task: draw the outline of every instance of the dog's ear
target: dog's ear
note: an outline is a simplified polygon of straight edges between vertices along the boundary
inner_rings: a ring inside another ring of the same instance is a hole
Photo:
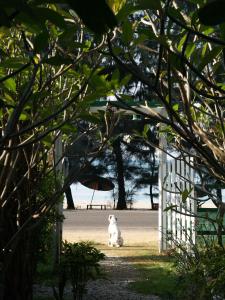
[[[112,215],[109,215],[108,220],[110,221],[112,217]]]

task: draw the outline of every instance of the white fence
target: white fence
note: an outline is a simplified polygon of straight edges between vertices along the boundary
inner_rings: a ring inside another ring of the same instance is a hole
[[[185,157],[184,159],[180,156],[173,158],[164,152],[160,151],[159,184],[159,244],[160,252],[173,248],[176,244],[182,242],[187,245],[191,242],[195,242],[195,219],[192,214],[196,214],[196,201],[194,201],[194,188],[193,184],[194,180],[194,171],[191,166],[192,160],[190,157]]]

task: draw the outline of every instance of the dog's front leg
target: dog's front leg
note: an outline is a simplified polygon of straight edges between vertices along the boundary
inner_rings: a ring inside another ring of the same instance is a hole
[[[109,235],[108,246],[109,246],[113,245],[111,243],[111,233],[109,233]]]

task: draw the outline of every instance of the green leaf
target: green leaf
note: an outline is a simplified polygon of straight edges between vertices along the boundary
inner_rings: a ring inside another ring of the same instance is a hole
[[[123,31],[122,34],[122,38],[125,43],[128,43],[132,40],[133,36],[132,24],[127,20],[123,22],[122,27]]]
[[[186,48],[185,53],[186,57],[189,58],[190,58],[190,57],[194,51],[196,47],[195,43],[189,43]]]
[[[23,66],[27,63],[28,63],[28,60],[24,58],[16,57],[15,58],[11,58],[7,59],[0,63],[0,68],[2,67],[4,68],[17,69]]]
[[[136,5],[130,4],[129,3],[123,6],[121,10],[119,11],[117,15],[117,19],[121,21],[126,20],[129,15],[134,13],[138,11],[149,9],[156,10],[161,10],[161,6],[160,1],[156,0],[138,0]]]
[[[77,132],[77,128],[73,125],[69,124],[66,124],[61,127],[61,131],[66,134],[76,133]]]
[[[138,0],[137,3],[137,7],[138,5],[141,9],[145,10],[146,9],[158,10],[161,10],[161,4],[159,0]]]
[[[178,206],[176,205],[171,205],[167,207],[162,211],[166,212],[170,210],[176,210]]]
[[[48,58],[42,61],[45,63],[50,64],[48,65],[59,66],[65,64],[65,65],[73,63],[72,62],[72,60],[68,58],[65,58],[59,55],[55,55],[54,57]]]
[[[68,2],[72,10],[74,10],[82,20],[86,26],[94,32],[98,34],[102,34],[107,33],[108,29],[112,29],[117,26],[117,20],[114,14],[110,8],[107,4],[106,1],[98,1],[96,4],[96,1],[80,1],[68,0]]]
[[[19,119],[19,120],[24,121],[28,120],[29,119],[29,115],[25,113],[21,113]]]
[[[210,27],[202,25],[203,26],[205,27],[202,32],[204,33],[202,34],[209,35],[211,34],[216,30],[212,27]]]
[[[17,8],[22,6],[24,2],[23,0],[6,0],[8,1],[4,0],[0,0],[0,5],[4,5],[4,7],[10,8],[14,7],[18,7]]]
[[[182,191],[181,195],[181,199],[184,204],[192,191],[193,189],[192,187],[190,190],[184,189],[186,190]]]
[[[206,52],[208,47],[208,43],[205,43],[203,47],[202,46],[201,57],[203,58],[206,54]]]
[[[9,18],[6,12],[3,8],[4,7],[1,7],[0,14],[0,26],[9,27],[11,26],[11,23]]]
[[[120,83],[121,86],[124,86],[128,84],[132,77],[132,76],[133,75],[129,74],[124,77],[122,79]]]
[[[12,78],[8,78],[10,79],[5,80],[3,83],[6,88],[11,91],[16,92],[16,83],[14,79]]]
[[[102,124],[102,120],[99,118],[93,115],[87,113],[83,113],[79,115],[79,119],[80,117],[81,119],[89,122],[95,124],[100,125],[98,124]]]
[[[169,55],[169,59],[171,66],[172,67],[181,72],[182,74],[184,70],[184,68],[183,63],[179,56],[175,53],[170,53]]]
[[[220,33],[223,40],[225,40],[225,23],[224,23],[220,25]]]
[[[31,12],[31,14],[29,9],[28,11],[24,10],[22,11],[20,11],[20,12],[17,16],[16,15],[15,22],[22,24],[24,28],[25,27],[27,31],[33,33],[38,34],[45,29],[45,25],[40,18],[40,20],[38,20],[36,15]]]
[[[42,140],[43,144],[48,148],[51,148],[52,144],[52,139],[50,135],[45,136]]]
[[[212,63],[213,59],[217,59],[216,58],[222,51],[222,47],[218,46],[219,47],[215,47],[203,57],[202,58],[200,63],[198,67],[198,70],[201,71],[207,64]]]
[[[179,104],[177,103],[175,104],[174,104],[172,108],[173,108],[174,111],[178,111],[179,107]]]
[[[48,41],[49,35],[47,31],[44,31],[37,35],[34,41],[34,48],[37,53],[44,52],[48,46]]]
[[[140,9],[137,9],[134,5],[128,4],[126,4],[119,12],[117,15],[117,19],[121,21],[126,20],[129,15],[137,11],[138,10]]]
[[[181,14],[179,10],[172,7],[171,6],[168,10],[168,15],[173,17],[174,18],[179,20],[184,23],[186,23],[184,19],[182,14]]]
[[[119,10],[125,5],[126,1],[127,0],[107,0],[107,3],[114,13],[118,13]]]
[[[198,12],[198,16],[201,23],[205,25],[209,25],[212,26],[220,24],[225,22],[225,1],[221,0],[215,0],[208,3],[204,6],[199,9]]]
[[[188,34],[184,34],[184,35],[181,39],[177,47],[178,51],[180,51],[181,53],[183,46],[183,45],[186,39],[187,35]]]
[[[144,128],[142,134],[144,138],[145,138],[149,137],[147,136],[149,129],[149,125],[147,124],[143,126],[145,127]]]
[[[35,7],[34,11],[36,16],[38,16],[43,22],[47,20],[51,22],[53,24],[59,27],[60,28],[64,29],[67,27],[66,23],[64,19],[60,14],[55,11],[51,9],[40,7],[42,8],[36,7]]]
[[[189,0],[190,2],[196,4],[203,5],[205,0]]]
[[[50,21],[53,24],[60,28],[64,29],[68,26],[67,25],[62,15],[61,15],[57,12],[51,9],[44,7],[33,7],[29,6],[25,6],[16,17],[16,21],[24,25],[29,32],[35,33],[37,34],[46,29],[46,21]]]

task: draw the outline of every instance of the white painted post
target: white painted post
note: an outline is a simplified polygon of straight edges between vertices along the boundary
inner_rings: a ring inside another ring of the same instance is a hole
[[[62,158],[63,152],[62,137],[61,133],[58,133],[58,136],[55,141],[54,150],[54,163],[56,171],[57,176],[62,176],[63,169]],[[56,221],[55,230],[55,245],[56,249],[55,254],[55,259],[56,263],[58,263],[60,259],[61,248],[62,238],[62,227],[63,227],[61,219]],[[62,202],[58,202],[56,205],[56,208],[57,214],[61,216],[63,213],[63,204]]]
[[[158,221],[159,247],[159,251],[160,253],[164,250],[166,249],[167,229],[165,225],[167,221],[167,214],[163,211],[166,207],[166,192],[163,187],[164,181],[164,179],[166,175],[166,166],[167,156],[165,152],[161,150],[159,150],[159,175],[158,179],[159,193],[159,198],[158,217]],[[167,142],[164,134],[160,134],[159,139],[159,148],[162,149],[166,149]]]

